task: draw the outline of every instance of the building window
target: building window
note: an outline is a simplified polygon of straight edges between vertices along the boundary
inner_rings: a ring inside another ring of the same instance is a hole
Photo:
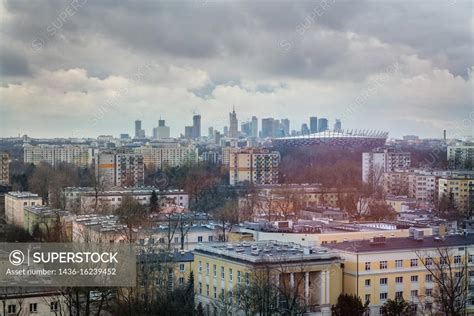
[[[371,296],[370,294],[366,294],[365,297],[365,302],[370,302]]]
[[[232,282],[233,280],[233,271],[230,267],[229,269],[229,281]]]
[[[428,296],[432,296],[432,289],[425,289],[425,295]]]
[[[29,312],[32,313],[37,313],[37,303],[30,303],[29,306]]]
[[[365,262],[365,270],[367,271],[371,270],[371,263],[369,262]]]
[[[237,283],[240,284],[241,282],[241,271],[237,271]]]
[[[381,269],[387,269],[387,261],[380,261],[380,266],[379,264],[380,268]]]
[[[202,236],[198,236],[198,242],[202,242],[203,241],[203,237]]]
[[[418,276],[416,275],[412,275],[411,278],[411,282],[413,283],[417,283],[418,281]]]
[[[411,259],[410,262],[410,266],[413,267],[417,267],[418,265],[418,259]]]
[[[248,287],[250,284],[250,275],[247,271],[245,274],[246,284]]]
[[[213,277],[216,277],[217,275],[217,267],[214,263],[213,268]]]
[[[202,273],[202,263],[200,260],[198,263],[198,273]]]
[[[365,279],[365,285],[366,287],[370,287],[371,285],[371,280],[369,279]]]
[[[202,282],[198,282],[198,288],[199,294],[202,294]]]
[[[55,302],[51,302],[50,305],[50,309],[53,313],[54,312],[58,311],[59,307],[58,301],[53,301]]]
[[[425,263],[426,266],[430,266],[434,263],[433,262],[432,258],[426,258]]]
[[[399,291],[395,292],[395,298],[398,299],[403,299],[403,291]]]
[[[8,305],[7,309],[7,313],[10,314],[16,314],[16,305],[12,304],[10,305]]]
[[[213,236],[208,236],[208,241],[211,242],[213,241]]]
[[[418,290],[412,290],[411,293],[411,297],[414,298],[418,297]]]
[[[178,281],[179,285],[183,285],[184,283],[184,277],[179,277]]]
[[[395,283],[401,284],[399,283],[403,283],[403,277],[396,277],[395,281],[397,282]]]
[[[396,268],[403,268],[403,260],[396,260],[395,262]]]
[[[179,270],[180,272],[184,272],[185,270],[185,264],[181,263],[179,266]]]
[[[210,273],[210,264],[208,263],[206,263],[206,275],[209,275]]]
[[[210,288],[209,284],[206,284],[206,296],[209,297],[210,295]]]
[[[217,299],[217,290],[216,286],[213,286],[213,295],[214,299]]]
[[[456,264],[460,264],[461,262],[461,257],[460,255],[456,255],[455,257],[454,255],[454,263]]]
[[[385,293],[380,293],[380,300],[383,301],[387,299],[388,295],[388,293],[384,292]]]
[[[388,279],[386,278],[380,278],[380,285],[387,285],[388,281]]]
[[[223,265],[221,268],[221,279],[224,279],[225,277],[225,271]]]
[[[432,274],[426,274],[425,277],[425,282],[431,282],[433,281],[433,277]]]

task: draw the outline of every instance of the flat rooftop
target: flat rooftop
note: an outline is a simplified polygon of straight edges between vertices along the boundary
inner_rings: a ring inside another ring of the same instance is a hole
[[[98,192],[101,195],[129,193],[136,194],[151,194],[153,190],[158,194],[186,194],[183,189],[175,189],[161,190],[158,188],[150,186],[151,187],[147,187],[113,187],[109,189]],[[67,192],[90,193],[95,193],[95,189],[92,187],[68,187],[64,189]]]
[[[45,216],[55,216],[59,215],[62,216],[66,216],[70,215],[70,212],[58,209],[54,209],[48,206],[44,205],[37,205],[33,206],[28,206],[24,207],[25,210],[38,215]]]
[[[335,251],[322,247],[305,247],[299,244],[289,242],[269,241],[261,241],[234,243],[202,244],[195,248],[195,253],[200,253],[207,254],[223,258],[251,263],[279,263],[283,262],[288,263],[306,261],[325,261],[339,259],[339,255]]]
[[[8,192],[8,195],[17,198],[39,198],[39,195],[35,193],[28,192],[12,191],[13,192]]]
[[[453,247],[470,246],[474,246],[474,234],[468,234],[466,235],[448,235],[443,239],[433,236],[426,236],[421,240],[414,239],[413,237],[385,238],[385,242],[374,242],[370,240],[361,240],[349,241],[327,245],[325,246],[334,250],[357,253],[388,251],[425,249]]]

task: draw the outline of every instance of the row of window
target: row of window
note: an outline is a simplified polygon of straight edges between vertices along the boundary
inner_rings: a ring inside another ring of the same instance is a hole
[[[18,309],[16,304],[9,304],[7,307],[7,314],[16,314],[20,312],[20,310]],[[59,311],[59,302],[57,301],[52,301],[54,302],[50,302],[50,310],[51,312],[55,312]],[[37,313],[38,311],[38,303],[30,303],[29,306],[29,312],[32,313]]]
[[[228,274],[229,282],[232,282],[234,279],[234,271],[232,268],[228,268]],[[212,275],[215,279],[216,278],[218,273],[218,268],[216,264],[212,264]],[[236,276],[236,280],[238,284],[240,284],[242,280],[242,272],[238,269]],[[211,268],[210,263],[207,262],[205,265],[205,274],[209,277]],[[225,278],[225,267],[221,265],[219,273],[222,280],[226,279]],[[198,273],[202,275],[203,266],[202,261],[198,261]],[[250,277],[248,272],[246,272],[245,275],[245,281],[248,286],[250,283]]]
[[[388,261],[379,261],[379,269],[383,270],[388,268]],[[453,260],[454,264],[461,264],[463,258],[459,255],[455,255]],[[395,260],[395,267],[398,268],[403,268],[403,261],[405,260]],[[417,267],[418,265],[418,259],[410,259],[410,267]],[[424,264],[424,265],[429,266],[433,265],[433,259],[431,258],[426,258]],[[367,271],[371,270],[372,266],[372,262],[365,262],[365,270]],[[441,257],[440,258],[440,264],[447,264],[446,259],[447,258]],[[469,263],[473,262],[473,255],[469,255]]]
[[[425,277],[425,282],[433,282],[433,275],[431,274],[426,274]],[[417,283],[419,278],[418,275],[411,275],[410,278],[411,283]],[[388,278],[384,277],[379,280],[380,285],[388,285]],[[403,277],[401,276],[399,276],[395,278],[395,283],[399,284],[403,283]],[[365,279],[365,285],[366,287],[370,287],[371,285],[371,279]]]

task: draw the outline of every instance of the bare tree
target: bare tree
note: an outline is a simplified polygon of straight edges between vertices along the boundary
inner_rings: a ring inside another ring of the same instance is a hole
[[[418,258],[429,273],[430,277],[435,285],[432,296],[437,309],[445,315],[453,316],[464,315],[469,292],[468,287],[469,278],[467,266],[467,256],[463,255],[455,255],[453,250],[449,248],[437,248],[432,251],[416,252]]]

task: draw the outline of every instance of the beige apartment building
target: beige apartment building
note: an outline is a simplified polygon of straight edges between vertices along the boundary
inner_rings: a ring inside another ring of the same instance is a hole
[[[24,208],[28,206],[42,205],[42,198],[37,194],[32,193],[28,192],[10,192],[5,195],[5,219],[8,224],[12,224],[20,227],[24,227]]]
[[[135,149],[135,153],[142,155],[144,163],[147,167],[153,170],[158,169],[162,169],[168,167],[177,167],[187,163],[197,163],[198,159],[198,153],[197,148],[191,147],[182,147],[177,144],[163,147],[159,147],[143,146]]]
[[[278,183],[279,171],[280,156],[279,152],[262,149],[244,149],[234,153],[230,157],[230,184],[235,185],[239,183],[247,182],[258,185],[269,184],[274,184]]]

